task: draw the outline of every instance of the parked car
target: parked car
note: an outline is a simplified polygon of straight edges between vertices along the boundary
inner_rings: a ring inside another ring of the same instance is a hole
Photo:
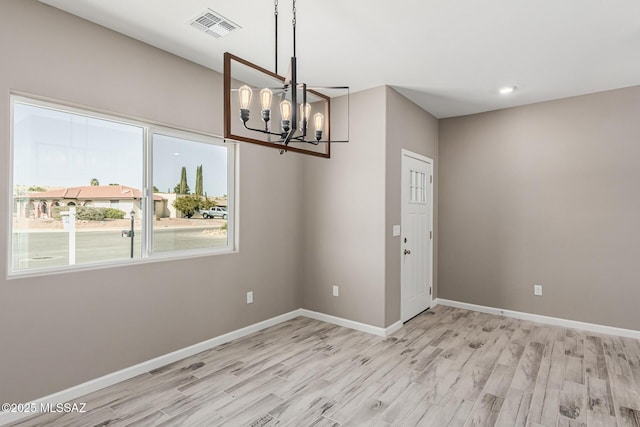
[[[205,218],[211,218],[220,217],[223,219],[227,219],[228,217],[228,213],[226,209],[227,208],[219,207],[213,207],[207,210],[200,210],[200,214]]]

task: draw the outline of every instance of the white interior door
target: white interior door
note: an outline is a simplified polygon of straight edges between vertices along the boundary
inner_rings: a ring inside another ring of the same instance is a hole
[[[401,294],[401,316],[403,323],[430,307],[432,302],[433,234],[433,161],[423,156],[403,150],[402,155],[402,189],[401,198],[402,208],[401,239],[402,275]]]

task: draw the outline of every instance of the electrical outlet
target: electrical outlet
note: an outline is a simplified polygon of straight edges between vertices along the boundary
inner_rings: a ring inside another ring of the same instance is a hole
[[[247,304],[252,304],[253,302],[253,292],[251,291],[249,292],[247,292],[246,298]]]
[[[335,297],[339,296],[339,286],[335,285],[333,287],[333,296]]]
[[[542,285],[537,284],[535,285],[534,286],[534,295],[537,296],[542,296]]]

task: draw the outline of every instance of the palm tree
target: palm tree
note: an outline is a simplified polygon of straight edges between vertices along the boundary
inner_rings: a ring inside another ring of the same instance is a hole
[[[96,178],[92,178],[90,182],[90,185],[93,186],[99,186],[100,184],[98,179]]]

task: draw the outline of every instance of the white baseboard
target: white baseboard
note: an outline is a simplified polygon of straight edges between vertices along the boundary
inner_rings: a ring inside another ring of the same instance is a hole
[[[41,398],[28,403],[30,408],[40,408],[48,404],[52,405],[72,401],[86,395],[150,371],[210,349],[220,345],[243,337],[300,316],[306,317],[384,337],[388,336],[401,328],[403,324],[399,321],[386,328],[382,328],[305,309],[298,309],[228,333],[147,361],[141,363]],[[11,413],[0,412],[0,427],[35,414],[33,413]]]
[[[559,318],[535,314],[490,307],[439,298],[435,300],[433,305],[441,305],[459,308],[491,314],[524,320],[576,329],[580,329],[593,332],[619,336],[636,339],[640,339],[640,331],[633,330],[614,327]]]
[[[28,404],[30,408],[40,408],[48,404],[54,404],[68,402],[83,396],[158,368],[223,344],[240,338],[303,315],[301,308],[266,320],[190,346],[101,377],[58,392],[33,401]],[[35,413],[0,412],[0,426],[8,424],[30,416]]]
[[[401,321],[397,321],[397,322],[385,328],[385,336],[388,336],[394,333],[399,330],[403,327],[403,322]]]
[[[330,315],[305,309],[301,309],[300,315],[340,326],[349,328],[379,336],[385,337],[399,330],[402,326],[402,322],[399,321],[386,328],[382,328]]]

